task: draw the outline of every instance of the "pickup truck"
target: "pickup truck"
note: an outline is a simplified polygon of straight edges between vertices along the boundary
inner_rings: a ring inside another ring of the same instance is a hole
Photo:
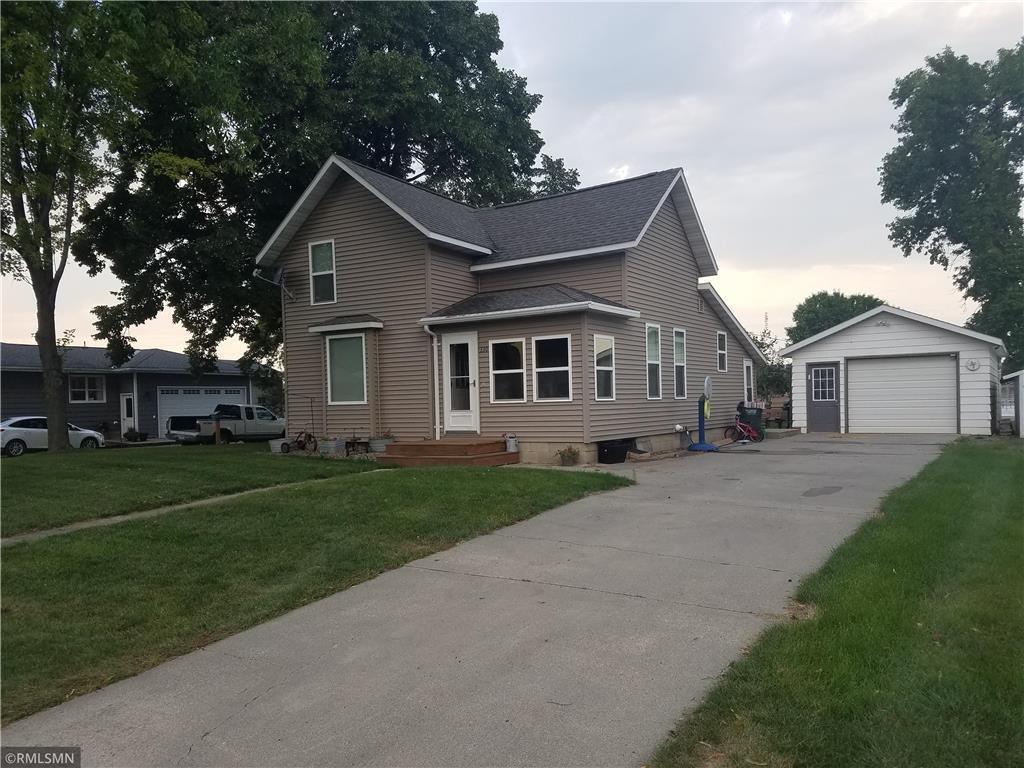
[[[285,437],[286,422],[267,408],[262,406],[242,404],[219,404],[210,416],[195,418],[193,424],[190,418],[186,424],[180,419],[176,422],[174,417],[168,420],[167,429],[167,436],[180,442],[214,442],[216,423],[220,421],[220,436],[222,442],[267,440]]]

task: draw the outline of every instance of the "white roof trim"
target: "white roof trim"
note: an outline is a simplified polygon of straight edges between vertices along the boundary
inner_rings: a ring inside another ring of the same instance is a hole
[[[561,314],[573,312],[593,311],[602,313],[627,317],[639,317],[640,311],[589,301],[581,301],[562,304],[486,312],[452,316],[424,317],[417,322],[421,325],[440,325],[489,320],[510,319],[521,317]]]
[[[351,330],[374,329],[382,329],[384,326],[383,322],[377,321],[366,321],[364,322],[357,322],[333,324],[328,324],[308,327],[308,332],[313,333],[317,333],[341,331]]]
[[[695,204],[684,171],[680,173],[689,204],[692,209],[699,228],[701,239],[708,253],[712,268],[712,271],[707,276],[717,275],[719,272],[719,268],[697,208]]]
[[[994,345],[998,354],[1005,356],[1006,352],[1002,341],[998,338],[979,333],[956,325],[898,308],[883,304],[781,350],[780,355],[787,357],[792,353],[868,319],[884,312],[890,314],[944,330],[969,337]]]
[[[737,337],[741,344],[751,356],[762,364],[767,364],[768,360],[754,342],[746,330],[728,307],[713,285],[709,283],[699,283],[697,287],[699,292],[707,293],[711,300],[712,308],[717,314],[722,315],[726,325]]]
[[[1002,380],[1005,381],[1016,378],[1021,377],[1024,373],[1024,369],[1022,369],[1012,373],[1006,374],[1002,376]]]
[[[620,243],[577,250],[568,251],[483,264],[475,264],[470,266],[470,272],[478,272],[502,269],[518,266],[561,260],[626,250],[635,246],[638,241]]]
[[[319,199],[326,192],[326,188],[320,189],[332,168],[342,170],[429,239],[468,250],[479,254],[488,255],[492,253],[491,249],[434,232],[426,228],[367,181],[336,155],[332,155],[326,162],[257,255],[255,264],[262,265],[274,262],[285,244],[281,242],[284,235],[290,239],[312,211]],[[303,210],[314,193],[318,194],[318,198],[308,210]],[[328,181],[332,184],[337,176],[336,172]]]

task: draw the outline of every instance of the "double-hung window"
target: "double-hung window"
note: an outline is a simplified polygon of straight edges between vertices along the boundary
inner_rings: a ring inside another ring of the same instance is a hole
[[[717,370],[720,372],[727,372],[727,334],[720,330],[717,334]]]
[[[571,336],[546,336],[533,338],[534,401],[571,401]]]
[[[743,360],[744,378],[744,388],[745,400],[749,403],[754,402],[754,381],[753,362],[749,359]]]
[[[661,399],[661,371],[660,326],[648,324],[645,326],[646,332],[647,392],[648,399]]]
[[[595,391],[596,400],[603,401],[615,400],[615,360],[614,337],[594,334],[594,355],[595,377],[596,382]]]
[[[106,403],[105,376],[91,376],[71,375],[69,379],[69,403]]]
[[[675,399],[685,399],[687,395],[686,364],[686,331],[682,329],[674,329],[673,334],[673,352],[674,374]]]
[[[336,302],[335,262],[334,246],[333,240],[309,243],[310,283],[311,304],[324,304]]]
[[[327,360],[328,405],[366,404],[367,400],[366,388],[365,339],[363,334],[346,334],[326,337]]]
[[[526,402],[525,381],[525,339],[490,341],[490,367],[491,377],[490,384],[491,402]]]

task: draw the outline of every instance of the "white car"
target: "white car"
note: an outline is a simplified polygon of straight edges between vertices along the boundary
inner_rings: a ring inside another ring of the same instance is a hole
[[[0,421],[0,448],[6,455],[14,457],[22,455],[28,450],[44,450],[48,448],[47,417],[9,417]],[[103,447],[105,443],[103,435],[98,432],[84,429],[68,423],[68,435],[71,446],[75,448],[92,449]]]

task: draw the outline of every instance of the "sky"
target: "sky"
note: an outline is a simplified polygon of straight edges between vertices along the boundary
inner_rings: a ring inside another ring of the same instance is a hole
[[[813,4],[807,3],[481,3],[481,10],[498,15],[504,45],[498,62],[527,78],[530,91],[545,97],[533,120],[546,142],[544,151],[579,169],[584,186],[673,167],[683,167],[721,271],[712,281],[741,322],[753,333],[767,325],[782,338],[796,304],[819,289],[871,294],[909,310],[959,324],[975,310],[953,287],[951,275],[920,256],[905,257],[887,241],[886,224],[896,212],[880,203],[877,167],[894,142],[896,113],[888,99],[895,81],[947,46],[976,60],[992,59],[999,48],[1014,46],[1024,29],[1024,10],[1018,2]],[[109,274],[90,279],[81,268],[68,267],[58,300],[58,330],[75,329],[75,343],[92,343],[92,306],[106,302],[118,284]],[[2,279],[2,339],[31,343],[36,320],[30,287]],[[182,350],[187,337],[167,313],[134,330],[138,346]],[[232,339],[219,348],[222,357],[238,357],[244,346]]]

